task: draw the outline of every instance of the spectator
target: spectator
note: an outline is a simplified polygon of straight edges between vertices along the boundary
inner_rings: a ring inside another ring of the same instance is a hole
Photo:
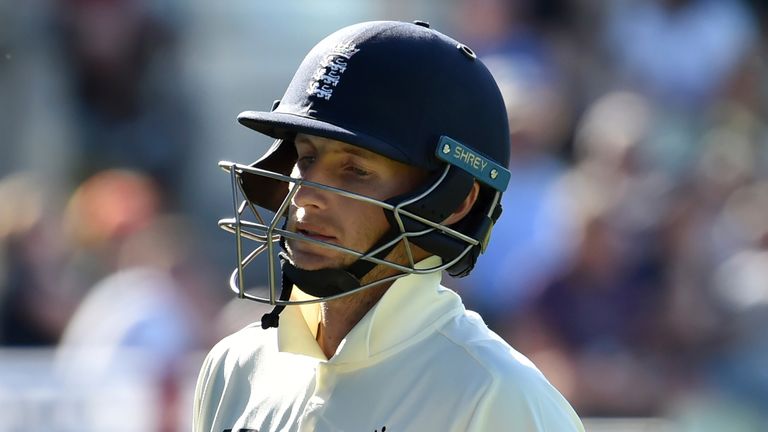
[[[664,104],[672,104],[688,110],[706,107],[722,92],[725,85],[755,43],[756,31],[754,20],[740,1],[732,0],[626,0],[611,3],[612,8],[608,17],[604,42],[621,80]]]

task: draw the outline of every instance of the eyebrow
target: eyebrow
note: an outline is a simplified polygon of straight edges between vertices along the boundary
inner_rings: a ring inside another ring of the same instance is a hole
[[[343,147],[342,151],[365,159],[373,160],[383,157],[379,155],[370,151],[369,151],[350,145]]]

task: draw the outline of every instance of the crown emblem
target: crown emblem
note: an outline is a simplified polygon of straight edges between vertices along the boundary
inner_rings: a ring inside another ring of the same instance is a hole
[[[343,42],[338,44],[331,50],[330,55],[337,55],[349,59],[356,53],[360,51],[360,50],[356,48],[355,44],[348,42]]]
[[[350,42],[344,42],[338,44],[321,60],[318,68],[312,76],[306,91],[309,95],[323,99],[330,100],[333,94],[334,88],[340,84],[343,73],[347,70],[348,62],[352,56],[361,50],[356,48],[354,44]]]

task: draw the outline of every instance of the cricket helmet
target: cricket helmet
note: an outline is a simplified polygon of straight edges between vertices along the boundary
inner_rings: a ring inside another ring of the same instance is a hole
[[[490,72],[469,47],[429,27],[426,22],[375,21],[348,26],[326,37],[307,54],[282,97],[269,111],[245,111],[238,116],[239,123],[276,139],[270,149],[256,162],[246,165],[222,161],[219,165],[231,174],[236,217],[220,220],[219,226],[237,235],[238,264],[230,279],[230,287],[242,297],[278,306],[272,314],[265,315],[262,326],[277,326],[277,316],[285,305],[300,303],[289,300],[293,284],[322,302],[409,274],[446,270],[455,277],[468,274],[487,243],[493,225],[501,213],[500,198],[508,183],[509,135],[507,115],[500,91]],[[416,191],[381,201],[290,176],[298,156],[293,141],[298,133],[338,140],[431,172],[430,180]],[[284,222],[292,197],[300,187],[312,187],[379,205],[390,223],[390,231],[368,251],[355,251],[312,239],[287,230]],[[293,265],[288,254],[281,253],[281,294],[277,299],[277,265],[271,252],[287,238],[319,244],[356,256],[356,262],[346,269],[303,270]],[[243,269],[265,250],[269,252],[269,272],[270,298],[254,296],[244,291]],[[442,258],[441,265],[427,269],[416,268],[415,263],[395,263],[385,259],[388,252],[402,241],[411,258],[410,243]],[[440,223],[458,208],[477,181],[481,193],[469,214],[452,226]],[[360,279],[377,265],[388,265],[399,270],[398,275],[361,286]],[[256,240],[260,245],[246,256],[242,239]],[[259,213],[259,207],[275,214],[268,223]],[[246,221],[246,213],[253,213],[257,221]]]

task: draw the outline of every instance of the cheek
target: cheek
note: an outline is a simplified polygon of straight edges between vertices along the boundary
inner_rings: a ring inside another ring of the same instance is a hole
[[[361,251],[367,251],[375,244],[388,229],[389,225],[384,214],[384,210],[379,207],[363,203],[356,203],[345,208],[348,232],[352,234],[354,238],[354,249]]]

